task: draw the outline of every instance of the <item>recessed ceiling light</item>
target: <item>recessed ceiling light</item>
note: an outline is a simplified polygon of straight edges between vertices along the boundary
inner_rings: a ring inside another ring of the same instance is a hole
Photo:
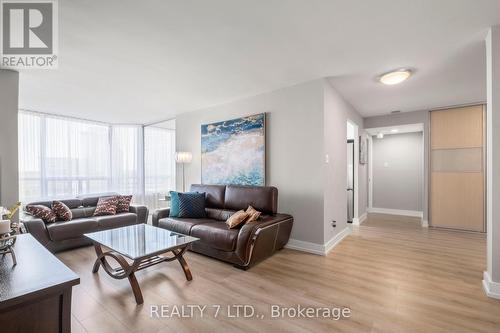
[[[401,69],[393,71],[384,74],[379,77],[379,81],[384,84],[387,85],[395,85],[400,83],[404,81],[410,77],[412,73],[412,71],[408,69]]]
[[[384,138],[384,134],[381,132],[380,131],[377,135],[378,140],[379,139],[383,139]]]

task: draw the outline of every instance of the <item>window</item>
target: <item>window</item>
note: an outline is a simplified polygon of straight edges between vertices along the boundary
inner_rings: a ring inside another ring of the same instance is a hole
[[[134,202],[147,204],[150,209],[159,207],[159,199],[175,187],[175,130],[156,127],[145,127],[137,125],[114,125],[42,114],[33,112],[19,111],[19,168],[20,200],[25,203],[33,201],[60,198],[67,198],[83,195],[111,192],[134,195]]]

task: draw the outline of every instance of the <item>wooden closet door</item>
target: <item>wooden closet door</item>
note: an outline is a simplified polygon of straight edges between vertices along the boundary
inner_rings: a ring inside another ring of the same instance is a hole
[[[484,114],[483,105],[475,106],[441,110],[431,112],[431,148],[430,167],[431,171],[430,200],[430,226],[464,230],[485,232],[484,179]]]

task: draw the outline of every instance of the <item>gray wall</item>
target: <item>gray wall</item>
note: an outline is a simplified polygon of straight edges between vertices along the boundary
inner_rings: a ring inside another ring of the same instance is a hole
[[[411,133],[387,135],[382,139],[373,138],[373,207],[380,208],[419,211],[423,210],[423,135],[421,131],[420,133]]]
[[[17,72],[6,70],[0,70],[0,181],[1,185],[0,190],[0,206],[9,206],[17,202],[19,196],[18,181],[18,98],[19,76]]]
[[[327,242],[338,233],[342,231],[347,225],[347,158],[346,154],[347,144],[347,121],[348,119],[358,125],[358,135],[364,133],[363,128],[363,120],[350,104],[346,102],[340,94],[332,87],[328,81],[324,82],[324,120],[325,154],[329,156],[329,163],[324,164],[325,171],[324,204],[324,241]],[[358,184],[359,197],[358,206],[358,216],[362,215],[366,210],[367,194],[366,173],[367,175],[367,165],[358,165]],[[331,228],[331,220],[337,221],[337,228]]]
[[[428,222],[428,195],[429,173],[428,167],[429,163],[429,139],[430,135],[429,129],[430,117],[428,111],[417,111],[413,112],[408,112],[404,113],[370,117],[364,119],[364,125],[365,129],[372,128],[410,124],[422,123],[424,126],[424,130],[423,134],[424,138],[424,180],[422,200],[423,214],[423,220]]]
[[[316,80],[230,103],[179,115],[176,119],[176,142],[177,150],[193,152],[193,161],[186,169],[187,184],[200,183],[201,173],[201,149],[200,126],[207,123],[226,120],[243,116],[266,112],[267,166],[266,175],[267,185],[276,186],[279,190],[279,211],[293,214],[295,221],[291,238],[323,245],[323,176],[321,172],[323,165],[323,80]],[[180,174],[178,174],[177,188],[181,188]]]

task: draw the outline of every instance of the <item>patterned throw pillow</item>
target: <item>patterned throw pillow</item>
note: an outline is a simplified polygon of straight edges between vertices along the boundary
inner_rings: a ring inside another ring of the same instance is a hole
[[[170,203],[170,208],[169,217],[179,217],[179,193],[183,193],[181,192],[171,191],[169,192],[171,200]],[[186,193],[199,193],[197,192],[183,192]]]
[[[60,201],[53,201],[52,204],[52,210],[59,220],[65,221],[69,221],[72,220],[72,212],[67,205]]]
[[[178,193],[179,201],[179,211],[178,218],[206,218],[205,205],[205,192],[201,193]]]
[[[41,205],[29,205],[27,206],[26,207],[26,211],[33,216],[37,218],[41,219],[46,223],[52,223],[56,221],[57,217],[51,209],[45,206]]]
[[[118,201],[117,206],[116,213],[120,213],[129,212],[131,200],[132,200],[132,195],[128,195],[124,196],[121,195],[117,196]]]
[[[228,218],[225,223],[227,224],[230,229],[234,228],[245,222],[245,221],[249,216],[250,215],[246,212],[242,210],[240,210],[235,213]]]
[[[261,213],[262,212],[258,211],[251,206],[249,206],[246,211],[246,212],[249,216],[248,220],[245,222],[251,222],[256,220],[260,218]]]
[[[103,197],[99,198],[96,209],[93,215],[94,216],[115,215],[117,210],[118,198],[115,196],[111,197]]]

